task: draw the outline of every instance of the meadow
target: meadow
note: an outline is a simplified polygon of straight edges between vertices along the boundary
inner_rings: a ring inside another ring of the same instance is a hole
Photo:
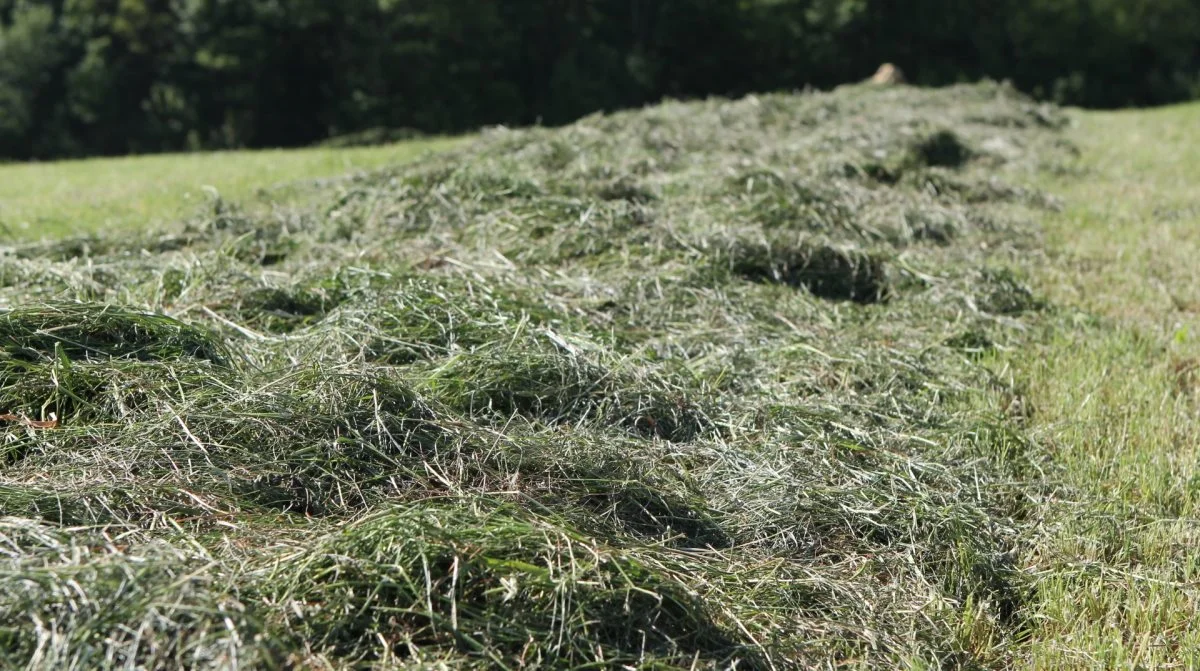
[[[493,129],[463,140],[351,150],[175,156],[0,167],[6,236],[0,266],[0,663],[3,668],[756,668],[1188,668],[1200,664],[1197,447],[1200,437],[1199,198],[1191,184],[1200,167],[1200,106],[1096,114],[1041,105],[1000,84],[936,88],[846,86],[831,92],[680,102],[586,118],[565,128]]]
[[[12,240],[63,236],[101,230],[113,231],[170,225],[186,217],[214,196],[246,202],[278,202],[287,198],[303,180],[340,177],[347,173],[411,161],[431,151],[444,150],[457,144],[454,138],[435,138],[375,147],[210,152],[35,163],[0,164],[0,236]]]

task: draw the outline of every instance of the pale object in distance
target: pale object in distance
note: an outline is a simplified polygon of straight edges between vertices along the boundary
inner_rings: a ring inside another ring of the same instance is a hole
[[[875,74],[871,77],[870,82],[876,85],[895,85],[907,83],[902,71],[892,63],[884,63],[878,69]]]

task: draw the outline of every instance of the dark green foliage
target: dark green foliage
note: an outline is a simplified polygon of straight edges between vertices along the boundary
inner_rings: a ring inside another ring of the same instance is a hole
[[[414,131],[444,134],[495,124],[565,123],[595,111],[637,106],[662,99],[833,86],[867,77],[882,61],[896,62],[914,83],[942,85],[985,77],[1008,80],[1046,100],[1097,106],[1165,103],[1200,96],[1200,55],[1194,45],[1200,30],[1200,6],[1191,0],[998,0],[993,2],[860,0],[602,0],[482,3],[466,0],[6,0],[0,7],[0,158],[35,158],[205,148],[292,146],[328,140],[335,147],[409,138]]]
[[[10,10],[7,17],[0,17],[0,158],[17,158],[37,154],[38,144],[51,141],[44,116],[61,94],[56,81],[65,58],[64,47],[56,29],[54,12],[50,7],[35,3],[22,2]]]

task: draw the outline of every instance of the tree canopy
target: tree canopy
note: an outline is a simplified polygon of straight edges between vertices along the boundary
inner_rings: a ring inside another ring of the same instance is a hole
[[[1165,103],[1200,96],[1200,4],[1188,0],[553,0],[0,0],[0,158],[21,159],[195,149],[302,145],[370,129],[415,129],[427,132],[456,132],[493,124],[560,124],[595,111],[639,105],[662,98],[830,86],[864,77],[883,61],[898,63],[916,84],[942,84],[988,77],[1008,80],[1036,95],[1062,103],[1106,107]]]

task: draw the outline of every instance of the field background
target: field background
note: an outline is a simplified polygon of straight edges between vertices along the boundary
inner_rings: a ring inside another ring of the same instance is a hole
[[[214,196],[244,202],[260,201],[286,202],[288,189],[302,188],[301,180],[340,177],[348,173],[412,161],[430,152],[455,146],[459,141],[451,139],[430,139],[382,146],[336,149],[321,148],[151,155],[119,158],[0,165],[0,232],[11,241],[166,225],[189,215]]]
[[[1154,105],[1200,98],[1199,6],[1191,0],[1000,0],[983,4],[949,0],[589,0],[480,4],[474,0],[272,0],[168,2],[164,0],[0,0],[0,159],[22,160],[205,149],[292,147],[377,131],[469,132],[489,125],[562,125],[599,110],[617,110],[673,98],[829,87],[866,78],[883,62],[895,62],[919,85],[946,85],[988,77],[1011,82],[1042,100],[1091,107]]]

